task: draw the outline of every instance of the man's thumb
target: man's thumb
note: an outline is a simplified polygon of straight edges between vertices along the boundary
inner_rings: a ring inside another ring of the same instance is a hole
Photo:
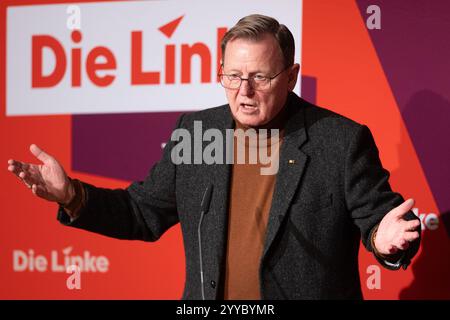
[[[400,218],[402,217],[412,209],[415,203],[415,200],[411,198],[410,198],[394,209],[395,213],[393,214],[397,217]]]
[[[33,155],[37,158],[44,163],[47,163],[51,158],[51,156],[49,155],[35,144],[31,144],[30,146],[30,150]]]

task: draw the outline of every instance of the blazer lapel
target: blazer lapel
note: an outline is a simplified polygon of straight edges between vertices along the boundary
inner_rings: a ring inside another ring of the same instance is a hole
[[[220,239],[219,243],[226,246],[227,215],[229,194],[232,165],[227,163],[226,158],[226,154],[232,154],[229,150],[233,150],[233,136],[228,137],[225,130],[234,128],[234,122],[229,107],[226,107],[224,116],[220,120],[220,122],[217,128],[221,131],[223,138],[223,149],[225,154],[223,156],[223,164],[214,164],[214,173],[212,177],[214,188],[214,209],[216,212],[218,219],[216,222],[218,223],[218,230],[222,230],[222,234],[218,235]],[[227,137],[232,139],[227,142]]]
[[[231,175],[232,165],[227,163],[225,158],[227,153],[225,148],[233,148],[232,143],[226,141],[226,129],[233,129],[234,123],[230,111],[228,106],[222,116],[218,121],[215,128],[220,130],[224,138],[223,141],[224,155],[223,164],[216,164],[212,165],[211,170],[206,171],[210,174],[209,180],[213,187],[210,209],[205,218],[203,227],[205,243],[210,243],[204,247],[204,252],[205,262],[208,261],[214,275],[218,276],[221,272],[221,267],[225,262],[225,257],[227,241],[227,234],[228,224],[227,226],[229,188]]]
[[[305,169],[308,158],[299,148],[306,142],[307,138],[305,127],[304,110],[299,104],[295,103],[289,107],[299,109],[289,120],[286,126],[285,136],[281,147],[279,169],[276,179],[272,202],[267,229],[264,249],[262,258],[264,258],[272,243],[283,221],[290,206],[291,201],[296,192],[297,188]]]

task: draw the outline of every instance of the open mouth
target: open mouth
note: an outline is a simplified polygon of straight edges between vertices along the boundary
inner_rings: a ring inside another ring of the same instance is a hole
[[[254,110],[258,108],[254,105],[250,104],[241,103],[240,106],[245,109],[248,110]]]

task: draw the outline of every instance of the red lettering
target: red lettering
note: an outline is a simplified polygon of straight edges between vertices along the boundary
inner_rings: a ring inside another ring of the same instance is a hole
[[[224,36],[227,31],[227,27],[217,28],[217,48],[216,46],[217,52],[217,59],[216,64],[217,70],[216,68],[217,74],[216,81],[220,83],[220,79],[218,75],[219,74],[221,69],[222,57],[221,42]]]
[[[181,54],[182,54],[181,61],[182,68],[181,81],[183,83],[191,83],[191,59],[193,55],[199,55],[201,59],[201,82],[206,83],[211,82],[211,56],[210,51],[207,46],[203,43],[198,42],[191,46],[184,44],[182,45]]]
[[[66,67],[66,58],[64,49],[56,38],[46,35],[37,35],[32,37],[32,88],[52,87],[58,84],[64,76]],[[49,48],[53,52],[55,59],[55,66],[52,72],[48,75],[43,75],[42,65],[43,63],[43,48]]]
[[[87,58],[86,65],[86,69],[89,79],[96,85],[102,87],[108,86],[114,81],[115,77],[114,75],[105,75],[101,77],[97,75],[97,70],[111,70],[116,68],[116,61],[114,56],[112,52],[108,48],[104,47],[96,47],[89,53]],[[107,62],[101,63],[96,62],[97,58],[103,56]]]
[[[67,62],[64,47],[56,38],[48,35],[37,35],[32,37],[32,88],[55,86],[60,83],[65,74]],[[177,48],[181,49],[181,84],[191,84],[192,70],[192,61],[194,56],[198,56],[200,63],[200,83],[211,83],[212,65],[212,59],[209,47],[204,42],[197,42],[193,44],[181,44],[181,48],[177,44],[167,44],[165,47],[164,84],[176,84],[176,66]],[[114,81],[116,76],[110,73],[99,76],[99,70],[115,70],[117,65],[116,58],[111,50],[103,46],[93,48],[87,55],[86,62],[86,72],[88,77],[93,84],[100,87],[107,87]],[[131,85],[159,85],[161,81],[161,71],[143,71],[143,54],[142,31],[131,31]],[[81,87],[82,81],[83,56],[81,47],[74,47],[70,49],[71,69],[71,87]],[[222,56],[221,43],[223,37],[227,31],[227,27],[219,27],[216,32],[217,38],[216,46],[217,52],[216,61],[216,72],[220,72]],[[54,68],[49,74],[43,75],[43,53],[45,48],[50,49],[56,59]],[[74,44],[80,44],[83,36],[79,30],[74,30],[71,34],[71,38]]]
[[[81,48],[73,48],[72,51],[72,86],[75,87],[80,87],[81,85]],[[76,30],[72,32],[71,36],[74,43],[78,43],[82,40],[82,35],[80,31]]]
[[[165,69],[165,83],[168,84],[174,84],[175,82],[175,45],[168,45],[166,46],[165,55],[165,60],[166,64]]]
[[[160,84],[160,72],[151,71],[143,72],[142,69],[142,31],[133,31],[132,34],[131,62],[131,81],[132,85],[151,84]]]

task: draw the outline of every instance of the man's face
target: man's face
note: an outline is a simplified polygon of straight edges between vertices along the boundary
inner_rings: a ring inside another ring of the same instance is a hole
[[[233,116],[241,123],[246,126],[253,127],[263,126],[273,119],[284,106],[288,94],[295,86],[299,69],[299,64],[294,64],[275,78],[271,80],[271,86],[267,89],[263,91],[255,90],[247,81],[243,81],[239,89],[225,89],[227,97]],[[236,75],[246,78],[257,75],[272,77],[284,69],[283,55],[279,46],[275,38],[272,35],[268,34],[256,41],[245,39],[235,39],[228,42],[225,51],[223,73]]]

